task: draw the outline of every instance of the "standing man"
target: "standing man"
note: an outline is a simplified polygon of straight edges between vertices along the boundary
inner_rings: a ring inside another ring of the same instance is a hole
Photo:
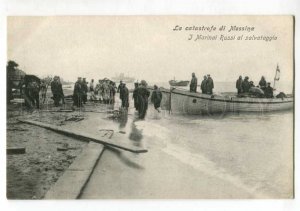
[[[89,87],[90,89],[89,90],[90,92],[94,92],[94,79],[91,79],[90,86]]]
[[[259,85],[262,90],[266,89],[267,85],[267,83],[264,76],[262,76],[260,82],[259,80]]]
[[[74,86],[73,97],[73,103],[74,101],[73,105],[77,105],[75,106],[80,107],[82,106],[82,93],[81,88],[82,82],[81,77],[78,77],[78,80],[76,82]]]
[[[60,100],[61,96],[61,89],[60,84],[58,80],[59,80],[58,76],[54,76],[53,81],[51,83],[51,89],[53,96],[54,103],[55,107],[58,107],[59,105]]]
[[[134,87],[133,94],[134,106],[137,111],[138,109],[138,86],[139,86],[138,82],[136,82],[134,83],[135,89]]]
[[[87,102],[87,96],[88,88],[86,80],[86,78],[83,78],[82,83],[81,89],[82,91],[82,100],[84,104]]]
[[[154,87],[154,91],[152,93],[151,97],[151,101],[154,105],[154,108],[159,112],[160,112],[159,108],[161,103],[162,98],[162,94],[161,92],[155,84]]]
[[[59,95],[60,97],[59,98],[61,99],[63,104],[65,104],[64,97],[64,95],[61,80],[60,82],[60,78],[61,77],[57,76],[58,85]]]
[[[127,88],[125,83],[123,83],[122,88],[120,91],[120,96],[122,96],[121,100],[122,102],[122,108],[126,108],[124,109],[128,110],[129,104],[129,92],[128,88]]]
[[[273,89],[270,85],[270,82],[268,82],[266,87],[264,91],[266,99],[267,98],[273,98]]]
[[[240,94],[242,93],[242,85],[243,81],[242,76],[239,76],[239,77],[236,82],[236,85],[237,93]]]
[[[204,76],[204,78],[202,82],[201,83],[201,89],[203,94],[207,94],[207,76]]]
[[[197,79],[194,72],[193,74],[192,72],[192,78],[190,84],[190,92],[197,92]]]
[[[250,88],[250,84],[248,80],[249,78],[250,77],[246,76],[243,81],[242,86],[243,93],[248,93]]]
[[[213,94],[214,83],[212,78],[211,78],[210,74],[208,74],[206,86],[207,94]]]
[[[39,95],[40,87],[36,80],[31,80],[28,84],[28,91],[32,105],[39,109]]]
[[[138,94],[138,107],[139,117],[140,119],[144,119],[148,108],[148,99],[150,95],[150,93],[148,89],[147,88],[147,84],[145,80],[142,80],[137,92]]]

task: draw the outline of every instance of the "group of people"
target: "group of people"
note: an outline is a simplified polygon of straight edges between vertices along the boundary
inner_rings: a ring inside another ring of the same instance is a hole
[[[115,102],[116,86],[114,82],[109,80],[109,79],[98,80],[98,82],[95,87],[94,84],[94,79],[92,79],[90,83],[91,100],[92,99],[96,99],[96,95],[100,96],[99,97],[99,101],[106,104],[112,104]]]
[[[109,80],[100,80],[95,86],[93,78],[89,85],[89,90],[86,82],[85,78],[79,77],[77,81],[74,86],[73,98],[74,104],[78,107],[82,106],[86,102],[87,98],[86,96],[88,91],[90,91],[91,95],[91,99],[96,99],[96,95],[100,96],[98,99],[104,103],[115,103],[115,94],[119,92],[119,97],[121,101],[121,108],[126,111],[128,110],[129,106],[129,90],[127,87],[125,82],[121,81],[117,88],[115,83]],[[139,83],[134,83],[135,87],[133,91],[134,108],[138,111],[139,117],[140,119],[144,119],[148,108],[148,100],[150,96],[150,92],[147,87],[147,83],[144,79]],[[154,105],[154,107],[159,113],[159,110],[162,98],[162,94],[158,87],[154,84],[154,90],[151,96],[151,101]]]
[[[147,82],[143,79],[140,83],[136,82],[135,84],[134,82],[134,88],[132,97],[134,101],[134,108],[138,111],[139,117],[140,119],[144,119],[148,108],[148,100],[150,96],[150,92],[147,87]],[[120,98],[122,102],[122,108],[128,110],[129,104],[129,91],[124,82],[120,81],[120,83],[118,87],[117,92],[120,93]],[[154,89],[151,96],[151,101],[154,105],[154,108],[159,112],[161,111],[159,110],[162,98],[162,94],[158,87],[154,84]]]
[[[247,76],[243,79],[240,75],[236,82],[236,87],[238,95],[239,96],[243,96],[243,94],[248,94],[253,95],[257,97],[273,98],[273,90],[275,90],[271,87],[271,83],[266,81],[264,76],[262,76],[260,82],[259,80],[259,85],[255,86],[253,81],[249,81],[249,77]],[[210,75],[210,74],[206,75],[205,75],[201,83],[200,87],[203,94],[208,94],[212,95],[213,94],[214,84],[213,80]],[[197,92],[197,86],[198,86],[197,82],[197,78],[195,74],[196,73],[192,73],[192,78],[190,84],[190,92]]]
[[[264,76],[262,76],[257,86],[255,86],[253,81],[249,81],[249,77],[247,76],[246,75],[244,79],[240,75],[236,82],[236,87],[238,95],[239,96],[246,94],[255,95],[253,96],[257,97],[274,98],[273,93],[274,89],[271,87],[271,83],[266,81]]]
[[[214,83],[212,78],[209,73],[208,75],[205,75],[201,83],[200,87],[203,94],[208,94],[212,95],[213,93]],[[195,73],[192,73],[192,78],[190,84],[190,92],[197,92],[197,85],[198,87],[197,80],[197,76],[196,78]]]
[[[134,84],[134,88],[132,97],[134,101],[134,108],[138,111],[139,117],[140,119],[144,119],[147,111],[148,109],[148,100],[150,96],[150,92],[147,87],[147,83],[145,80],[141,80],[141,82],[140,83],[136,82]],[[118,87],[117,92],[120,93],[120,98],[122,102],[122,108],[124,108],[128,111],[129,103],[129,91],[124,82],[120,81],[120,83]],[[155,109],[159,112],[161,112],[160,110],[160,106],[162,99],[162,94],[160,90],[157,85],[154,85],[154,89],[152,92],[151,98],[150,98],[152,103],[153,103]]]

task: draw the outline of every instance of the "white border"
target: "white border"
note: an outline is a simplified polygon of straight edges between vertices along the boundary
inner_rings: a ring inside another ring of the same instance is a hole
[[[295,81],[300,81],[299,74],[297,74],[298,64],[300,56],[297,50],[299,47],[299,32],[300,26],[298,18],[300,14],[300,0],[193,0],[154,0],[150,1],[142,0],[56,0],[0,0],[0,56],[1,78],[5,79],[6,55],[6,16],[9,15],[110,15],[218,15],[222,14],[229,15],[278,15],[280,14],[296,16],[296,29],[295,46],[296,52],[295,56],[296,60],[296,76]],[[10,201],[6,200],[6,170],[5,166],[6,162],[6,149],[5,136],[6,126],[5,122],[6,118],[6,90],[2,88],[1,91],[2,100],[0,104],[1,116],[0,160],[1,164],[0,177],[1,184],[0,195],[0,202],[2,210],[48,210],[94,210],[95,208],[103,210],[164,210],[168,209],[183,210],[228,210],[232,211],[237,210],[249,211],[268,210],[300,210],[300,205],[297,195],[299,191],[299,183],[296,182],[296,200],[175,200],[132,200],[112,201],[108,200],[52,201]],[[299,140],[299,132],[295,129],[295,155],[296,179],[299,174],[299,146],[296,141]],[[296,111],[298,106],[299,98],[298,89],[296,85]],[[296,112],[296,127],[299,120],[299,116]],[[6,86],[4,83],[2,87]]]

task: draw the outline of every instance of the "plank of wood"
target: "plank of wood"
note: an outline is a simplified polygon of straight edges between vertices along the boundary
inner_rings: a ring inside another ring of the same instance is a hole
[[[74,112],[74,110],[40,110],[43,112]]]
[[[129,146],[123,143],[117,143],[116,141],[109,139],[105,137],[101,137],[101,139],[97,137],[87,133],[79,131],[74,132],[74,131],[53,125],[45,123],[32,120],[27,120],[19,119],[20,122],[29,124],[37,126],[51,130],[68,136],[71,137],[85,141],[90,141],[105,145],[105,146],[110,147],[116,148],[135,153],[145,153],[149,150],[134,146]]]
[[[23,147],[13,147],[11,148],[7,148],[7,154],[25,154],[26,153],[26,149]]]

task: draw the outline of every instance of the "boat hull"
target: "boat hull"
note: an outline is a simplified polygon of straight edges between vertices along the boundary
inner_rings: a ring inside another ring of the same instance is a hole
[[[162,88],[161,89],[163,96],[162,103],[162,107],[175,113],[194,114],[207,114],[233,112],[266,112],[288,110],[293,108],[294,102],[292,97],[286,98],[274,98],[270,99],[266,98],[256,98],[248,97],[242,98],[234,96],[226,96],[210,95],[198,93],[192,93],[186,90],[172,89],[170,90]]]

